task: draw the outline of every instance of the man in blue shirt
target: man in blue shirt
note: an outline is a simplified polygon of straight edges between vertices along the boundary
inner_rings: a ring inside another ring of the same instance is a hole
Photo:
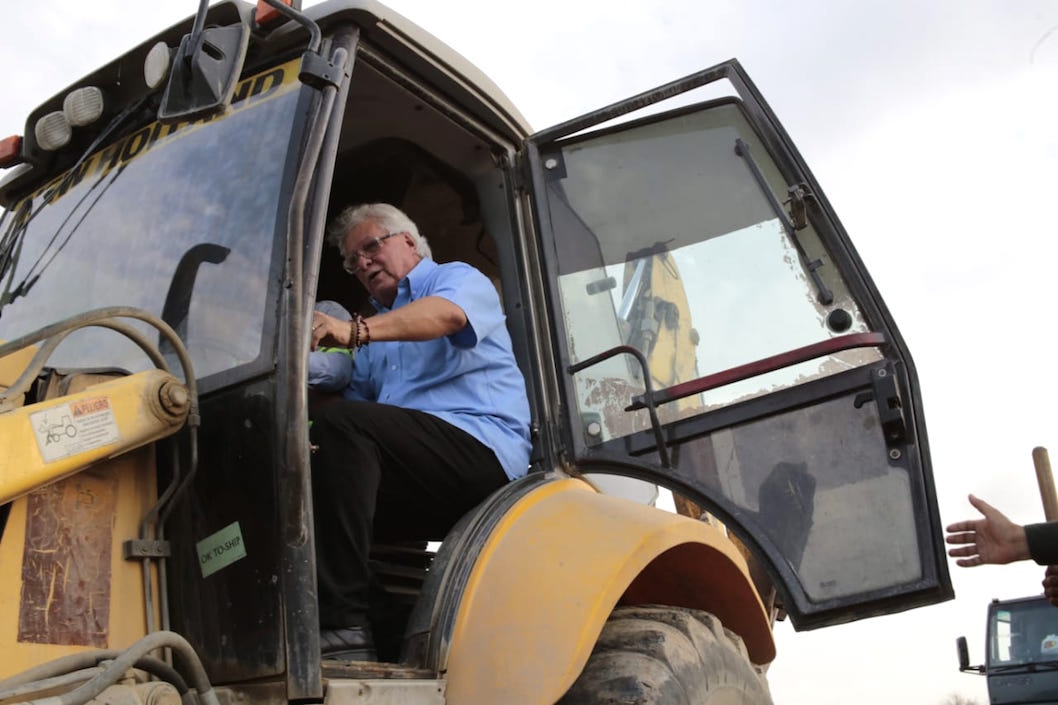
[[[313,315],[313,346],[334,345],[355,349],[350,383],[343,391],[344,400],[329,405],[314,420],[310,435],[315,449],[312,460],[321,626],[324,655],[338,658],[375,658],[366,617],[369,574],[368,555],[372,538],[401,539],[441,538],[460,517],[503,484],[527,473],[530,452],[529,413],[524,380],[516,364],[497,293],[488,278],[465,263],[435,264],[426,241],[406,214],[387,204],[367,204],[345,210],[331,226],[329,240],[339,248],[346,269],[366,287],[377,315],[345,322],[317,310]]]

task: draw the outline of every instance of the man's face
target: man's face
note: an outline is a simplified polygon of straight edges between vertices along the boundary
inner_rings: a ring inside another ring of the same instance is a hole
[[[376,245],[375,240],[392,234],[375,221],[364,221],[347,232],[344,239],[347,269],[356,268],[355,275],[371,295],[378,301],[388,307],[393,305],[399,283],[422,258],[417,252],[412,237],[406,233],[398,233],[384,239]],[[363,255],[365,251],[373,252],[370,256]]]

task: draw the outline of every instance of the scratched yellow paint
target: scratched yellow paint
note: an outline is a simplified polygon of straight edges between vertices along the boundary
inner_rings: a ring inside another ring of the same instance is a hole
[[[138,536],[140,522],[156,501],[155,446],[142,444],[176,430],[183,424],[154,423],[155,429],[142,434],[131,431],[152,423],[133,393],[128,399],[112,401],[123,446],[104,449],[119,456],[83,467],[63,470],[63,477],[35,497],[23,494],[14,500],[0,543],[0,668],[0,680],[47,661],[90,648],[123,649],[146,634],[146,611],[141,563],[122,559],[122,542]],[[48,555],[76,543],[79,535],[93,534],[92,549],[108,556],[101,566],[99,556],[83,557],[81,566],[69,565],[70,553],[49,564]],[[99,379],[72,379],[65,402],[79,398],[96,399],[109,394],[107,384],[90,386]],[[23,453],[40,454],[36,449],[24,447],[36,442],[31,434],[17,439]],[[118,380],[118,387],[136,388],[143,382],[128,377]],[[68,508],[58,516],[31,516],[30,507],[36,506],[38,515],[48,515],[55,506]],[[79,609],[87,613],[80,622],[70,617]],[[80,570],[78,581],[87,576],[84,585],[69,584]],[[43,553],[26,560],[27,549]],[[48,531],[59,534],[49,544]],[[158,586],[157,572],[152,570],[154,586]],[[153,605],[158,606],[158,594],[153,595]],[[143,446],[129,452],[128,446]],[[90,604],[105,600],[107,605]],[[57,623],[52,615],[63,616]]]
[[[40,663],[91,648],[122,649],[146,634],[146,616],[140,563],[122,560],[122,541],[137,536],[139,522],[153,504],[156,496],[153,447],[147,447],[93,467],[89,472],[94,477],[80,489],[90,487],[93,493],[92,502],[109,503],[103,493],[111,488],[116,513],[104,526],[108,538],[109,564],[107,571],[109,582],[101,588],[96,584],[91,599],[104,599],[108,601],[106,622],[96,635],[67,641],[89,641],[92,646],[46,643],[19,640],[16,636],[25,631],[27,612],[49,606],[30,603],[35,591],[23,584],[23,559],[27,533],[27,510],[31,503],[29,495],[14,501],[0,545],[0,633],[0,678],[6,678]],[[59,596],[72,602],[85,597],[85,591],[68,589]],[[73,604],[62,606],[49,605],[53,612],[69,612],[77,607]],[[78,531],[77,516],[66,517],[68,530]],[[76,475],[60,482],[75,485],[79,479]],[[69,624],[56,626],[56,631],[70,632]],[[54,600],[57,593],[49,585],[48,593]],[[49,638],[38,633],[38,642]],[[36,578],[51,580],[51,575]]]

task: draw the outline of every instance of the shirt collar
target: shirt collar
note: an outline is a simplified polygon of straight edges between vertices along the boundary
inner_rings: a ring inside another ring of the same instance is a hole
[[[394,300],[394,308],[420,298],[429,276],[438,266],[432,259],[423,258],[413,268],[398,284],[397,294]],[[391,310],[370,296],[369,301],[378,312],[385,312]]]

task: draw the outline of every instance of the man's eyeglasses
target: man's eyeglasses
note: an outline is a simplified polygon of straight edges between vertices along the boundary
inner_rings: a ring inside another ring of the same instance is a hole
[[[404,233],[398,232],[392,232],[369,240],[359,249],[347,256],[343,262],[343,267],[349,274],[355,274],[361,270],[360,263],[363,258],[372,259],[379,253],[383,241]]]

